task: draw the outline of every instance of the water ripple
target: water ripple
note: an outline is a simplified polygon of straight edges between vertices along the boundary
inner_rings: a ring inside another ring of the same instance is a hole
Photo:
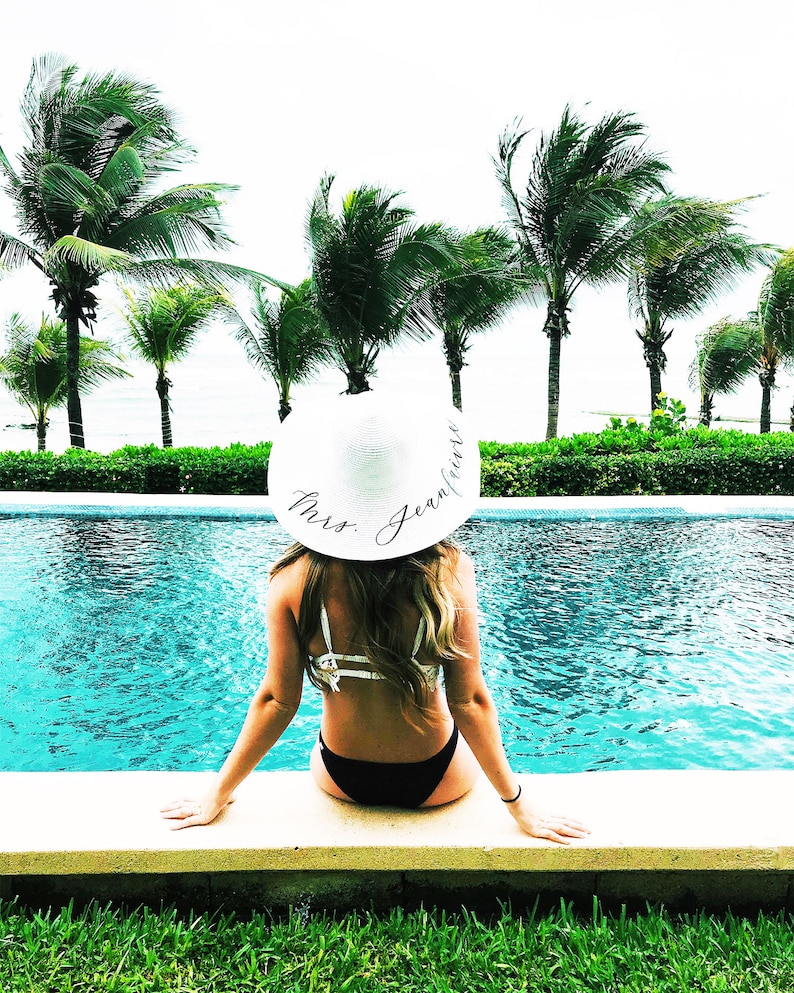
[[[794,562],[794,522],[789,520],[719,519],[477,522],[458,532],[478,567],[483,666],[498,705],[509,754],[517,770],[570,771],[604,768],[771,768],[791,765],[794,754],[794,604],[790,593]],[[268,567],[289,541],[274,523],[174,519],[117,520],[10,518],[0,520],[0,660],[0,767],[19,770],[216,768],[232,743],[267,662],[264,610]],[[319,720],[320,695],[308,687],[296,720],[267,759],[267,768],[305,768]]]

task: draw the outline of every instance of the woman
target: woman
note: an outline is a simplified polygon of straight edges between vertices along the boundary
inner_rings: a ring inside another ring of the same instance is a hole
[[[233,798],[233,792],[284,732],[299,708],[304,674],[324,692],[321,731],[310,760],[316,783],[331,796],[356,803],[414,808],[441,805],[466,794],[482,769],[522,831],[561,844],[588,834],[579,821],[542,812],[523,791],[504,754],[495,708],[480,669],[475,578],[471,560],[445,537],[469,517],[479,496],[479,450],[457,410],[414,399],[402,401],[370,392],[337,398],[318,409],[294,412],[285,420],[270,454],[268,488],[276,518],[297,541],[272,568],[267,601],[268,663],[265,677],[251,704],[240,735],[209,791],[199,800],[176,801],[162,809],[175,829],[209,823]]]

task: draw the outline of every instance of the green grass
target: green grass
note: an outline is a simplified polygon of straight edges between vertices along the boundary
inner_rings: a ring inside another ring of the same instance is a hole
[[[540,993],[658,993],[697,991],[763,993],[794,990],[794,925],[784,914],[750,919],[699,914],[680,918],[654,910],[640,915],[607,916],[595,908],[589,919],[578,918],[565,906],[550,914],[514,915],[507,911],[487,921],[465,911],[455,914],[433,911],[349,914],[334,917],[296,909],[284,920],[262,915],[244,919],[229,915],[181,917],[174,910],[125,912],[96,906],[78,914],[70,908],[42,915],[0,904],[0,989],[5,993],[131,991],[200,991],[204,993],[259,990],[348,993],[397,990],[401,993],[448,991],[503,993],[528,990]]]

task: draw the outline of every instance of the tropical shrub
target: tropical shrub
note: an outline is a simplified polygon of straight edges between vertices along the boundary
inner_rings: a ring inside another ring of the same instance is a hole
[[[781,446],[749,447],[743,451],[714,448],[697,448],[659,451],[616,452],[611,454],[523,455],[484,458],[482,462],[481,495],[486,497],[584,496],[647,494],[671,495],[721,494],[794,495],[794,445]]]
[[[203,448],[193,447],[162,449],[155,446],[138,447],[128,446],[108,455],[77,449],[70,450],[62,454],[22,452],[8,452],[0,454],[0,490],[29,490],[48,491],[216,494],[266,494],[266,471],[270,442],[252,446],[235,444],[225,448]]]
[[[794,436],[789,432],[755,436],[737,431],[710,431],[701,427],[668,435],[625,427],[533,444],[481,443],[481,493],[483,497],[508,497],[655,494],[794,494]],[[107,455],[74,448],[58,456],[48,452],[9,452],[0,454],[0,490],[265,495],[270,442],[251,446],[235,444],[228,447],[167,449],[129,446]]]

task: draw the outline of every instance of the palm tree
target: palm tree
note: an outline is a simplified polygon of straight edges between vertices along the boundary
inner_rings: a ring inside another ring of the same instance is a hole
[[[790,362],[794,356],[794,247],[784,252],[770,270],[763,283],[757,309],[751,312],[743,320],[725,320],[723,332],[732,334],[739,338],[755,339],[758,377],[762,388],[762,397],[759,433],[768,433],[771,429],[771,396],[774,389],[777,372],[783,362]],[[794,431],[794,405],[791,412],[791,426]]]
[[[781,361],[790,362],[794,356],[794,247],[784,252],[769,272],[762,287],[757,314],[762,340],[761,368],[759,372],[759,378],[762,386],[761,433],[769,432],[771,428],[771,391],[774,387],[775,373]],[[792,405],[790,427],[794,431],[794,407]]]
[[[412,223],[413,211],[395,202],[399,194],[367,186],[350,191],[343,199],[341,215],[333,215],[328,202],[333,176],[324,177],[311,204],[308,219],[308,238],[312,255],[312,277],[319,313],[327,328],[338,361],[347,377],[349,394],[369,391],[369,379],[374,373],[376,359],[381,349],[393,345],[399,336],[428,337],[426,288],[442,268],[454,260],[455,254],[440,224],[420,225]]]
[[[253,329],[237,315],[236,336],[243,346],[250,363],[261,372],[273,378],[279,391],[279,418],[282,422],[291,411],[290,392],[293,385],[305,382],[314,376],[319,367],[330,362],[333,354],[330,340],[317,308],[311,278],[294,287],[283,287],[279,303],[267,299],[265,288],[262,284],[254,284]]]
[[[745,201],[722,203],[693,198],[664,197],[644,203],[636,214],[635,223],[644,233],[627,283],[630,310],[644,325],[635,332],[642,343],[645,361],[650,377],[650,411],[658,405],[657,397],[662,391],[661,375],[666,366],[665,345],[674,332],[668,327],[670,320],[691,318],[699,314],[723,292],[734,284],[737,276],[750,270],[757,264],[770,264],[775,256],[770,246],[751,243],[735,223],[735,214]]]
[[[604,116],[596,125],[589,127],[567,107],[555,132],[542,134],[535,149],[524,194],[517,192],[512,181],[513,160],[528,132],[520,130],[519,124],[507,129],[500,138],[495,164],[509,221],[515,232],[525,274],[538,282],[547,310],[543,329],[550,341],[547,438],[557,437],[559,407],[560,357],[562,339],[569,334],[569,312],[576,290],[583,284],[600,286],[626,276],[633,251],[641,234],[630,221],[638,205],[650,194],[663,191],[663,176],[670,168],[642,144],[643,126],[630,114],[621,112]]]
[[[218,278],[235,267],[188,258],[200,246],[223,248],[230,243],[222,229],[219,194],[234,188],[223,184],[189,184],[161,191],[162,177],[192,158],[192,151],[179,139],[171,114],[162,104],[155,88],[118,73],[77,77],[77,67],[66,63],[60,56],[48,55],[36,60],[21,104],[26,140],[16,171],[0,148],[0,171],[5,177],[5,189],[17,208],[20,237],[0,231],[0,260],[13,267],[31,262],[49,279],[56,308],[67,327],[67,404],[72,446],[85,447],[78,381],[80,324],[90,326],[95,319],[98,301],[94,291],[105,273],[123,270],[128,277],[152,280],[189,274],[203,278]]]
[[[188,285],[177,284],[169,287],[155,287],[137,296],[127,288],[122,288],[127,300],[127,309],[122,314],[133,351],[155,366],[157,372],[156,389],[160,404],[163,448],[172,447],[169,390],[172,384],[167,375],[168,365],[183,358],[193,346],[198,336],[211,322],[214,317],[231,306],[230,299],[216,288],[197,283]]]
[[[698,341],[696,356],[690,368],[689,386],[699,391],[701,399],[699,423],[706,427],[710,426],[713,414],[713,402],[716,394],[733,394],[747,378],[759,365],[762,347],[759,327],[757,321],[739,322],[723,319],[707,329]]]
[[[65,406],[67,399],[67,332],[65,323],[60,320],[52,320],[43,315],[39,328],[26,324],[19,314],[11,315],[6,328],[8,349],[0,357],[0,375],[6,387],[18,401],[27,406],[35,418],[39,451],[45,451],[48,416],[51,409]],[[114,363],[122,359],[108,342],[80,335],[80,359],[79,390],[84,395],[102,381],[130,376],[129,372]]]
[[[762,435],[771,431],[771,396],[774,389],[778,370],[786,355],[770,326],[765,324],[763,308],[757,310],[750,312],[745,319],[726,322],[725,330],[739,338],[745,337],[749,340],[755,339],[759,346],[756,361],[756,368],[762,391],[762,396],[759,431]]]
[[[466,355],[472,344],[472,335],[493,327],[528,290],[515,265],[516,244],[508,234],[497,228],[482,228],[470,233],[454,236],[461,257],[446,267],[440,279],[432,285],[428,293],[430,312],[434,322],[442,331],[444,352],[451,382],[453,404],[462,411],[461,370],[466,364]]]

